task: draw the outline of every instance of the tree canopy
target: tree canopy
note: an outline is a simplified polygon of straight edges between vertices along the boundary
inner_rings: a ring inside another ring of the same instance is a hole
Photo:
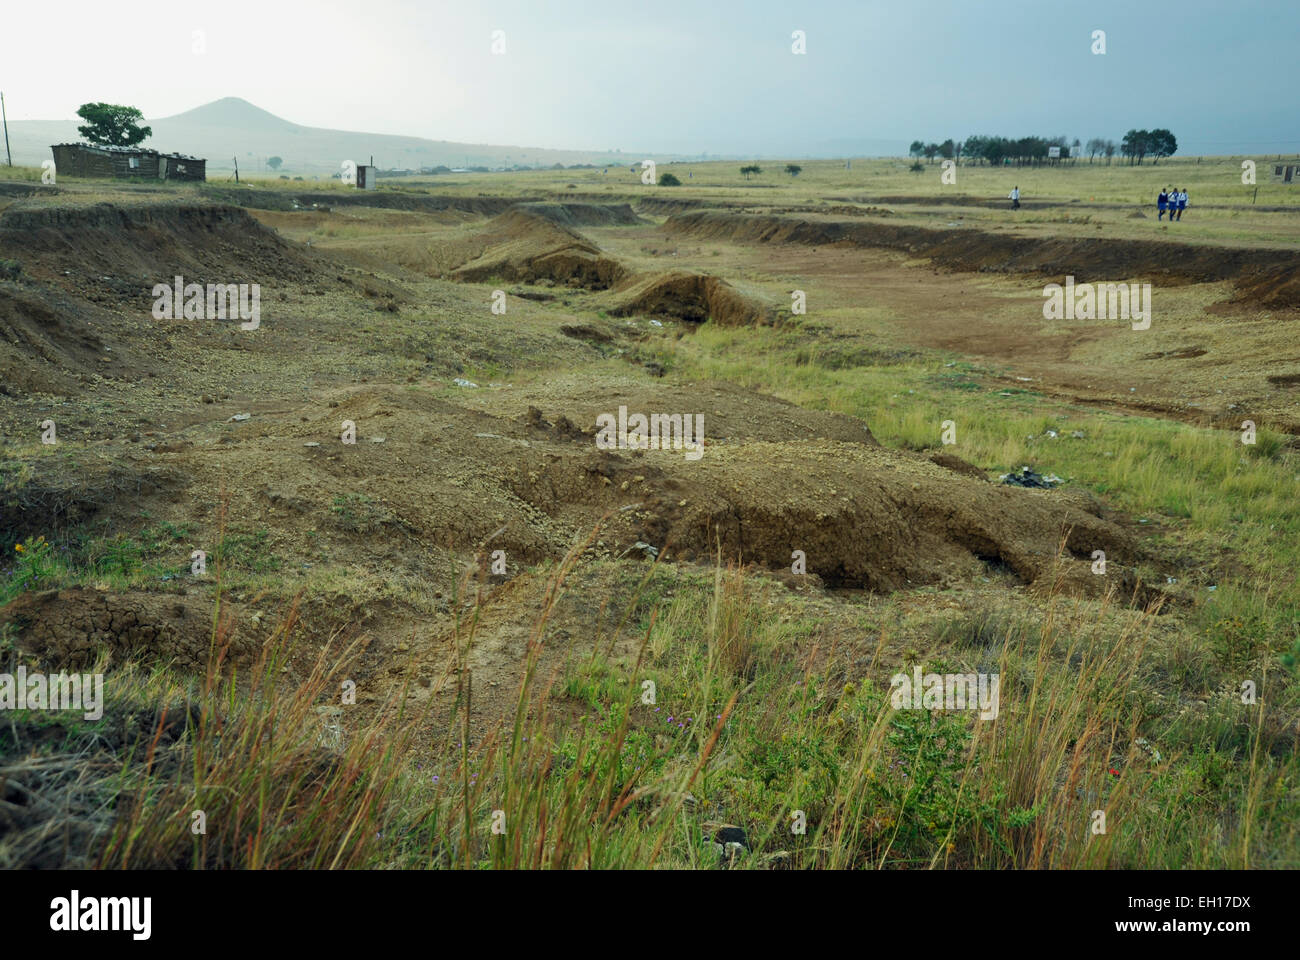
[[[959,144],[950,139],[938,144],[914,140],[909,147],[909,155],[915,157],[924,156],[932,161],[936,155],[949,159],[956,157],[977,163],[1028,165],[1057,161],[1049,156],[1052,147],[1061,147],[1061,159],[1076,160],[1086,152],[1090,160],[1101,154],[1109,158],[1118,150],[1132,162],[1151,156],[1158,158],[1171,156],[1177,151],[1177,140],[1168,129],[1130,130],[1118,147],[1114,141],[1092,137],[1084,147],[1078,139],[1061,135],[1048,137],[1032,136],[1013,138],[991,135],[972,135]]]
[[[94,144],[124,147],[137,146],[153,133],[149,126],[140,126],[138,122],[144,118],[141,111],[133,107],[103,103],[85,103],[77,110],[77,114],[88,123],[78,127],[78,133]]]
[[[1120,146],[1121,154],[1129,158],[1131,164],[1135,162],[1140,165],[1145,157],[1151,155],[1157,163],[1160,158],[1171,156],[1177,151],[1177,140],[1170,130],[1158,128],[1150,131],[1146,130],[1131,129],[1125,134]]]

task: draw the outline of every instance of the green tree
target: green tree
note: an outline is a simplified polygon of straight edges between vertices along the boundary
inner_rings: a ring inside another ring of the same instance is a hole
[[[785,166],[785,172],[792,177],[797,177],[803,168],[799,165],[790,163]]]
[[[1174,155],[1177,150],[1177,140],[1170,130],[1162,128],[1150,130],[1149,136],[1150,144],[1150,152],[1155,156],[1156,160]]]
[[[1001,165],[1009,154],[1010,148],[1010,143],[1006,138],[998,136],[991,136],[985,140],[983,146],[984,156],[990,165],[994,166]]]
[[[88,123],[78,127],[78,133],[94,144],[124,147],[136,146],[153,134],[149,126],[140,126],[138,122],[144,118],[141,111],[133,107],[103,103],[85,103],[77,110],[77,114]]]
[[[681,182],[673,173],[666,172],[661,174],[658,180],[658,186],[677,186],[681,184]]]
[[[751,175],[756,175],[761,174],[762,170],[760,166],[756,164],[752,164],[740,168],[740,172],[747,181]]]
[[[278,156],[269,157],[266,162],[269,167],[273,170],[278,170],[283,162],[282,158]]]
[[[1123,137],[1120,148],[1122,155],[1128,157],[1131,165],[1135,160],[1139,166],[1147,154],[1152,152],[1152,134],[1146,130],[1131,129]]]
[[[987,149],[989,144],[990,138],[982,135],[973,135],[967,137],[963,145],[963,153],[968,157],[981,162],[987,160]]]

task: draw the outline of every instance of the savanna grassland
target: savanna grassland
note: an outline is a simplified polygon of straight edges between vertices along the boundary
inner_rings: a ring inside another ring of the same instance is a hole
[[[1298,188],[1276,183],[1260,156],[1257,187],[1241,184],[1241,158],[1173,158],[1154,166],[1098,163],[1035,169],[958,166],[954,185],[901,159],[767,164],[747,180],[736,163],[660,164],[681,186],[643,185],[639,166],[382,180],[378,191],[276,180],[166,187],[67,180],[42,188],[35,170],[0,185],[0,483],[3,487],[0,669],[104,672],[104,716],[8,710],[0,726],[0,866],[886,869],[1107,868],[1280,868],[1300,866],[1299,537]],[[1081,282],[1151,283],[1152,324],[1044,318],[1043,287],[1071,275]],[[260,284],[262,323],[154,318],[152,286],[180,274],[196,282]],[[914,670],[998,675],[999,711],[895,709],[889,678]],[[596,419],[619,410],[703,416],[704,451],[599,449]],[[1167,183],[1192,196],[1181,223],[1156,221],[1154,196]],[[709,840],[725,825],[744,829],[747,849],[723,862]],[[1024,468],[1062,482],[1034,490],[1001,482]]]

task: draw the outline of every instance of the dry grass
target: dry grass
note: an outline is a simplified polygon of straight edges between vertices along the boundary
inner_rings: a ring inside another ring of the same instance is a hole
[[[1270,718],[1295,706],[1294,689],[1283,686],[1266,706],[1245,706],[1229,694],[1180,714],[1154,699],[1148,671],[1159,640],[1159,613],[1051,596],[1038,617],[1006,617],[982,610],[943,626],[944,644],[918,663],[928,671],[997,673],[1003,686],[996,720],[965,711],[894,709],[887,677],[913,667],[892,634],[909,630],[907,619],[881,615],[875,640],[793,642],[817,636],[817,621],[759,591],[741,570],[715,570],[633,624],[638,603],[656,590],[655,564],[632,587],[626,624],[643,632],[635,663],[605,663],[597,642],[563,689],[536,672],[545,628],[581,552],[581,545],[555,568],[522,665],[515,714],[472,746],[467,723],[474,687],[466,656],[475,641],[479,604],[465,617],[444,682],[457,688],[456,716],[432,751],[414,751],[411,733],[420,721],[400,694],[343,737],[330,726],[351,651],[330,663],[322,654],[305,678],[284,683],[281,669],[294,632],[294,612],[269,635],[256,668],[242,681],[223,661],[223,624],[217,611],[211,670],[196,690],[135,668],[112,673],[110,719],[153,706],[134,743],[94,751],[95,734],[79,731],[75,749],[53,758],[11,757],[0,772],[9,812],[16,797],[38,796],[42,815],[3,847],[6,864],[92,862],[104,867],[286,868],[415,867],[543,869],[718,866],[704,836],[719,822],[745,827],[751,849],[734,867],[927,868],[1236,867],[1297,865],[1294,733]],[[641,699],[646,676],[657,677],[657,709]],[[573,723],[575,697],[594,711]],[[196,811],[205,813],[205,833],[192,832]],[[68,838],[61,858],[50,837]],[[1101,811],[1107,831],[1093,832]]]

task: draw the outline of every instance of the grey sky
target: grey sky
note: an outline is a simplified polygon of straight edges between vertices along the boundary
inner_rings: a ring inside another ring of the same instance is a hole
[[[1300,85],[1295,66],[1300,40],[1300,6],[1293,0],[1093,0],[890,0],[886,2],[691,2],[433,2],[422,0],[208,2],[139,0],[128,6],[67,0],[57,4],[18,3],[6,6],[0,77],[11,119],[71,119],[78,105],[92,99],[136,105],[150,118],[171,115],[225,96],[238,96],[301,125],[472,142],[589,149],[799,156],[871,152],[868,142],[957,139],[976,133],[1121,137],[1129,127],[1170,127],[1180,139],[1180,153],[1300,152]],[[791,54],[791,33],[806,31],[807,55]],[[497,57],[490,50],[492,30],[504,30],[506,53]],[[1095,29],[1106,31],[1106,55],[1090,52]],[[193,53],[194,31],[202,31],[205,52]]]

